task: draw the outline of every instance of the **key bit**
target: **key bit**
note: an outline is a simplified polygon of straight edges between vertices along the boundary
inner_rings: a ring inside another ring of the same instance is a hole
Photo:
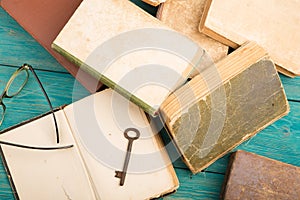
[[[128,143],[126,155],[125,160],[123,167],[123,171],[115,171],[115,177],[120,178],[120,184],[118,185],[123,186],[124,184],[126,175],[129,162],[131,154],[132,147],[133,141],[138,139],[140,136],[140,132],[135,128],[127,128],[124,132],[124,136],[127,140],[128,138]],[[130,131],[135,132],[135,136],[131,136],[128,134]]]

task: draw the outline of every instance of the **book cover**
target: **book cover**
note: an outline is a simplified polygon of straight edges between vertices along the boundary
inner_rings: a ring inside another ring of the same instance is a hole
[[[204,169],[238,145],[254,135],[267,126],[288,113],[289,107],[284,90],[277,72],[273,63],[268,57],[266,51],[255,43],[249,42],[244,45],[213,66],[203,73],[195,77],[188,83],[177,90],[165,101],[161,109],[162,116],[171,135],[182,155],[184,161],[193,173],[197,173]]]
[[[87,0],[82,3],[55,40],[52,46],[57,51],[108,86],[112,88],[141,107],[148,113],[152,115],[156,115],[161,104],[172,91],[183,84],[188,79],[190,74],[194,73],[198,64],[202,62],[201,57],[204,53],[204,50],[184,36],[170,29],[154,17],[145,12],[129,1],[116,0],[112,1],[108,0]]]
[[[198,29],[201,17],[204,13],[204,7],[207,0],[188,0],[184,1],[180,0],[170,0],[172,1],[167,1],[161,4],[157,12],[157,18],[161,20],[165,24],[177,31],[188,36],[189,37],[206,51],[211,58],[213,62],[216,62],[223,58],[227,55],[228,51],[228,46],[225,45],[209,37],[202,33],[200,33]]]
[[[220,198],[229,200],[240,199],[280,199],[298,199],[300,195],[300,168],[292,165],[275,160],[252,153],[239,150],[233,153],[230,158],[230,162],[226,174],[226,178],[223,187],[223,192]]]
[[[241,1],[237,0],[224,1],[220,0],[208,0],[199,27],[200,31],[217,40],[234,48],[236,48],[248,40],[256,41],[260,45],[267,50],[271,58],[278,67],[279,71],[291,77],[300,75],[300,60],[298,55],[300,54],[300,46],[299,48],[300,37],[298,33],[300,25],[300,17],[299,12],[300,6],[297,0],[287,1],[269,0],[265,1],[255,0],[256,1],[246,0]]]

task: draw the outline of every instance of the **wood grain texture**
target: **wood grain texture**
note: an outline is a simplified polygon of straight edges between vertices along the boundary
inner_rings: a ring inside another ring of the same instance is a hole
[[[179,178],[180,186],[177,192],[168,196],[164,197],[163,199],[169,200],[176,199],[192,200],[199,199],[217,199],[219,198],[223,180],[224,179],[224,175],[220,174],[208,173],[201,173],[196,175],[192,175],[188,170],[178,169],[177,167],[176,171],[177,175]]]
[[[66,72],[64,68],[60,66],[56,60],[40,45],[14,20],[4,11],[2,7],[0,7],[0,53],[0,63],[15,65],[19,66],[25,63],[29,63],[35,66],[40,69],[45,69]]]
[[[161,21],[175,30],[190,37],[190,38],[205,50],[207,51],[213,61],[216,62],[227,55],[228,50],[228,46],[224,45],[221,43],[209,37],[202,33],[200,33],[198,29],[201,17],[203,13],[206,0],[169,0],[160,5],[157,14],[157,18],[161,20]]]
[[[300,101],[300,91],[299,93],[300,87],[300,77],[296,77],[292,79],[283,75],[280,76],[280,77],[283,84],[284,84],[284,88],[288,99],[295,100],[296,100]]]
[[[283,0],[267,0],[263,1],[259,0],[230,0],[225,3],[221,0],[209,0],[206,6],[205,15],[201,18],[200,27],[200,31],[223,43],[235,48],[242,44],[248,40],[252,40],[256,42],[267,50],[274,61],[278,66],[296,75],[300,75],[300,58],[299,60],[300,49],[299,45],[300,41],[299,33],[300,29],[300,17],[299,12],[300,6],[298,1],[294,0],[287,2]]]

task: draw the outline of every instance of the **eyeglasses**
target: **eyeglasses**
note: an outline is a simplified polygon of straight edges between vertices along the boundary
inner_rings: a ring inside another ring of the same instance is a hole
[[[40,80],[34,70],[32,66],[27,64],[24,64],[16,70],[12,75],[8,81],[4,89],[4,90],[0,96],[0,127],[4,119],[6,111],[6,107],[3,101],[3,99],[7,98],[11,98],[19,94],[22,90],[28,81],[29,77],[29,71],[31,71],[39,85],[49,105],[51,113],[52,114],[55,127],[56,137],[56,143],[58,144],[60,141],[59,136],[59,132],[56,118],[55,116],[53,107],[49,98]],[[35,149],[47,150],[62,149],[73,147],[73,145],[62,146],[58,147],[36,147],[19,144],[2,141],[0,141],[0,144],[10,145],[12,146],[24,148]]]

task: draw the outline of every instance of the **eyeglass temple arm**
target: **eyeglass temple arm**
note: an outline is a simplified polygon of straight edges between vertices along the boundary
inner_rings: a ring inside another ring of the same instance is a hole
[[[2,145],[6,145],[20,148],[36,150],[53,150],[66,149],[71,148],[75,145],[72,144],[63,146],[59,146],[55,147],[56,146],[50,147],[44,147],[32,146],[20,144],[9,142],[4,141],[0,140],[0,144]]]
[[[41,88],[43,93],[46,98],[51,110],[53,117],[55,125],[56,132],[56,136],[57,142],[58,143],[60,142],[59,137],[58,126],[57,121],[55,116],[53,107],[49,98],[40,80],[33,69],[32,66],[31,66],[27,64],[23,64],[27,66],[28,66],[28,67],[33,74],[40,87]]]

